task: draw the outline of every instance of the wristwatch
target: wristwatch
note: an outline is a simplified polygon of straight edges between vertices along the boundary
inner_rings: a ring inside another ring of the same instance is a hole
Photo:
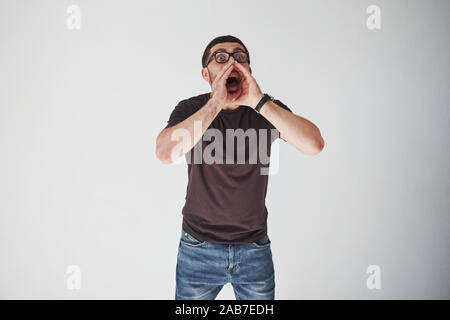
[[[256,106],[254,110],[259,113],[260,113],[260,110],[265,103],[270,99],[272,101],[274,101],[274,97],[266,93],[264,93],[264,95],[261,99]]]

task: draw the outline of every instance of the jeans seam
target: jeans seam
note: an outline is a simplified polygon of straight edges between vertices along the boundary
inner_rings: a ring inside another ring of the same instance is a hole
[[[239,270],[240,266],[241,250],[240,246],[238,247],[237,258],[237,265],[235,270],[233,271],[236,272]]]

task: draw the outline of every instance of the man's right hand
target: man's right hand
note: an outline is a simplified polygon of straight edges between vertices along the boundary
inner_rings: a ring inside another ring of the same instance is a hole
[[[201,138],[221,109],[225,106],[232,105],[236,97],[232,98],[227,89],[226,82],[227,79],[234,68],[234,61],[230,60],[219,73],[211,85],[212,89],[211,97],[205,105],[187,118],[175,125],[171,127],[163,129],[157,137],[156,142],[156,155],[161,162],[168,164],[172,162],[192,149]],[[171,135],[179,129],[183,130],[188,133],[184,136],[190,137],[187,139],[177,137],[173,138]],[[201,125],[201,134],[194,130],[194,123],[198,121]]]
[[[219,104],[221,108],[226,105],[231,105],[236,98],[237,97],[231,97],[228,93],[226,82],[230,74],[234,68],[234,60],[230,59],[229,61],[218,74],[213,82],[211,86],[212,88],[212,92],[211,99],[215,99]]]

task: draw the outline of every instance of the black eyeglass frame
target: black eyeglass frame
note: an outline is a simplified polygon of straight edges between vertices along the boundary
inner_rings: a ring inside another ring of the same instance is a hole
[[[237,61],[235,56],[234,55],[234,54],[241,53],[245,53],[247,56],[247,61],[246,61],[242,63],[249,62],[250,58],[249,57],[249,53],[250,52],[241,50],[232,52],[231,53],[226,51],[220,50],[218,50],[211,55],[207,61],[205,66],[203,67],[207,67],[209,63],[212,60],[213,56],[217,63],[223,64],[228,62],[230,58],[231,55],[233,55],[233,58]],[[218,62],[216,56],[217,53],[225,53],[227,54],[227,58],[226,61],[222,62]]]

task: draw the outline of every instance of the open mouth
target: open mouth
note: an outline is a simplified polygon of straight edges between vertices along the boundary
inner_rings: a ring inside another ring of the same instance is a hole
[[[240,87],[241,81],[240,76],[236,75],[232,75],[226,80],[226,84],[228,91],[233,92],[237,91]]]

